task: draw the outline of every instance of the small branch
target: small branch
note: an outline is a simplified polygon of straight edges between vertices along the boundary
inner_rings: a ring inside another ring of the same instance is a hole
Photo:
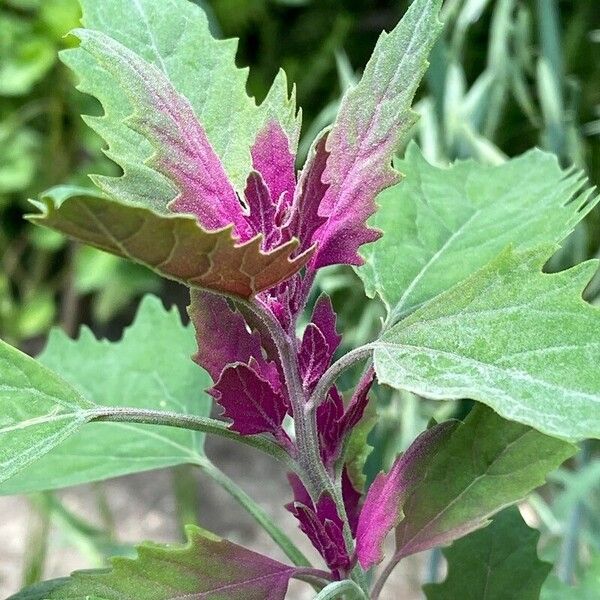
[[[332,365],[324,374],[319,381],[306,405],[305,411],[313,411],[325,400],[330,389],[334,384],[337,379],[344,371],[357,363],[370,357],[374,348],[374,344],[366,344],[347,353]]]
[[[174,412],[122,407],[98,407],[87,412],[88,422],[125,422],[175,427],[208,433],[231,439],[264,452],[286,464],[290,468],[294,470],[298,467],[285,450],[275,442],[262,435],[244,436],[230,429],[226,423],[211,418],[192,415],[180,414]]]
[[[374,586],[372,590],[371,596],[372,600],[378,600],[379,597],[389,577],[393,571],[399,564],[402,556],[395,554],[386,566],[381,573]]]
[[[352,580],[345,580],[341,581],[335,581],[328,585],[316,596],[314,600],[337,600],[342,597],[354,600],[368,600],[368,598],[364,591]]]

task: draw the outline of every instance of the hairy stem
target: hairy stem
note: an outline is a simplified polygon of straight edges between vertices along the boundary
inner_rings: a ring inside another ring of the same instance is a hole
[[[264,435],[244,436],[230,429],[226,423],[211,418],[192,415],[181,414],[173,412],[123,407],[100,407],[87,411],[87,422],[125,422],[176,427],[217,435],[231,439],[262,451],[286,464],[288,468],[295,469],[296,465],[287,452],[279,445]]]
[[[340,375],[347,369],[357,363],[370,357],[373,351],[374,346],[371,344],[366,344],[347,353],[332,365],[328,369],[321,378],[317,384],[306,406],[306,410],[313,411],[322,403],[326,400],[328,392]]]

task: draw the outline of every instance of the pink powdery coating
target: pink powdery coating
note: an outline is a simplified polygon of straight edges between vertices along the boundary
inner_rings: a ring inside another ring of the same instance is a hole
[[[356,549],[358,560],[362,568],[366,570],[379,563],[383,558],[383,543],[388,534],[400,521],[402,508],[405,500],[418,483],[422,480],[427,461],[434,455],[456,427],[457,422],[449,421],[433,427],[421,434],[405,452],[397,458],[393,466],[387,474],[380,473],[369,488],[358,522],[356,538]]]
[[[300,528],[307,536],[321,555],[332,572],[340,579],[346,574],[351,566],[352,561],[346,549],[343,533],[343,522],[339,515],[334,501],[327,493],[323,493],[315,505],[299,478],[294,474],[289,474],[288,478],[294,494],[294,502],[285,506],[298,520]]]
[[[292,202],[296,185],[295,164],[295,157],[290,150],[290,142],[278,121],[273,119],[267,122],[259,133],[251,150],[253,168],[261,174],[268,189],[273,205],[288,205]]]
[[[262,433],[272,433],[279,441],[288,438],[282,428],[282,424],[288,409],[285,397],[274,389],[268,381],[260,376],[252,367],[241,363],[237,363],[226,368],[223,372],[218,382],[208,391],[224,409],[224,416],[232,420],[231,429],[243,435],[252,435]]]

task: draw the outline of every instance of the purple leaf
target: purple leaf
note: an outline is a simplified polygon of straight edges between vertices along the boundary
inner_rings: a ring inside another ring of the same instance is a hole
[[[342,495],[349,525],[353,536],[356,536],[360,511],[360,502],[362,495],[360,491],[356,489],[349,475],[347,467],[345,465],[342,472],[341,488],[342,486]]]
[[[225,367],[233,363],[249,364],[253,360],[255,365],[254,370],[270,382],[275,389],[280,388],[275,365],[269,363],[263,358],[260,335],[257,331],[249,332],[244,317],[237,311],[231,309],[226,299],[213,293],[196,290],[192,290],[190,295],[191,301],[188,311],[191,320],[194,325],[199,349],[193,359],[211,375],[214,382],[218,381]]]
[[[337,317],[332,305],[331,300],[326,294],[322,294],[318,299],[315,305],[312,316],[311,321],[321,332],[324,336],[332,357],[341,342],[341,336],[337,335],[336,324]]]
[[[300,528],[307,536],[323,558],[328,566],[340,579],[348,572],[352,561],[347,552],[343,535],[343,523],[339,515],[334,501],[327,493],[323,494],[315,505],[298,477],[294,474],[289,474],[288,478],[294,493],[294,501],[285,507],[298,519]]]
[[[379,473],[369,489],[359,519],[356,538],[356,548],[359,564],[366,570],[379,563],[383,558],[383,543],[388,534],[402,519],[402,507],[409,494],[425,475],[425,463],[437,452],[456,427],[458,422],[448,421],[433,427],[421,434],[403,454],[397,458],[388,474]]]
[[[289,206],[293,201],[296,184],[295,167],[295,157],[290,151],[290,141],[277,120],[270,120],[259,133],[251,150],[253,164],[253,168],[260,173],[268,189],[274,206]]]
[[[316,268],[334,264],[362,265],[362,260],[357,251],[361,245],[377,240],[381,233],[366,226],[366,220],[377,210],[374,200],[377,193],[399,181],[399,174],[390,167],[393,153],[417,118],[410,108],[416,90],[427,66],[427,57],[441,27],[437,17],[442,0],[418,0],[413,3],[400,23],[391,33],[382,33],[358,85],[348,91],[343,98],[337,118],[327,138],[326,149],[330,154],[321,180],[329,186],[319,207],[319,215],[328,220],[315,235],[319,245],[312,264]]]
[[[317,415],[316,415],[321,454],[322,459],[327,468],[331,467],[338,455],[340,448],[340,442],[342,438],[342,421],[344,413],[344,404],[341,395],[334,386],[329,392],[327,399],[317,407]]]
[[[80,29],[75,32],[81,40],[81,46],[95,57],[102,66],[122,84],[122,88],[135,108],[135,112],[127,119],[127,125],[145,137],[152,145],[155,152],[148,164],[167,178],[178,191],[168,207],[175,212],[193,214],[204,227],[214,231],[234,223],[235,232],[241,239],[248,240],[251,236],[237,195],[192,108],[188,100],[177,92],[165,74],[154,65],[143,60],[127,48],[99,31],[85,30]]]
[[[355,390],[344,414],[341,427],[342,435],[346,435],[359,423],[363,416],[369,400],[369,394],[375,378],[375,373],[373,368],[371,367],[360,380],[359,384]]]
[[[314,235],[327,219],[319,215],[319,206],[329,186],[323,183],[322,178],[329,156],[325,148],[326,137],[324,137],[315,143],[300,176],[296,189],[291,218],[288,225],[284,227],[283,238],[286,242],[295,237],[300,240],[299,253],[307,250],[315,242]]]
[[[261,247],[264,251],[271,250],[280,243],[282,234],[281,229],[276,223],[278,211],[277,205],[273,204],[270,193],[260,173],[253,172],[248,176],[245,192],[245,196],[249,210],[249,214],[247,220],[252,230],[251,237],[255,235],[263,235],[263,239]]]
[[[208,391],[224,409],[224,416],[232,420],[231,429],[243,435],[250,435],[262,433],[270,433],[280,440],[286,440],[287,436],[281,427],[288,408],[286,400],[282,393],[277,392],[268,381],[262,377],[250,366],[239,363],[225,368],[218,382]]]

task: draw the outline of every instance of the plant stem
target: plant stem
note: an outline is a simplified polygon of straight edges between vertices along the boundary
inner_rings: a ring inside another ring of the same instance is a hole
[[[399,563],[402,557],[398,555],[394,555],[387,565],[385,567],[381,573],[374,586],[371,593],[371,600],[378,600],[379,596],[381,593],[389,577],[393,571]]]
[[[321,378],[317,384],[306,406],[306,411],[313,411],[325,400],[330,389],[338,378],[344,371],[360,361],[370,357],[374,348],[374,344],[366,344],[355,349],[347,353],[332,365],[328,369]]]
[[[244,436],[230,429],[226,423],[211,418],[177,413],[173,412],[124,407],[99,407],[87,411],[87,422],[125,422],[176,427],[218,435],[231,439],[262,451],[284,463],[291,469],[295,470],[297,466],[286,451],[277,443],[262,435]]]
[[[330,583],[316,596],[314,600],[337,600],[343,597],[348,598],[348,600],[368,600],[368,597],[362,589],[352,580],[344,580]]]
[[[271,517],[242,489],[207,458],[197,463],[200,469],[210,477],[231,495],[234,499],[240,503],[243,507],[269,535],[273,540],[283,551],[295,566],[311,568],[311,564],[308,560],[296,546],[280,528],[276,525]]]

